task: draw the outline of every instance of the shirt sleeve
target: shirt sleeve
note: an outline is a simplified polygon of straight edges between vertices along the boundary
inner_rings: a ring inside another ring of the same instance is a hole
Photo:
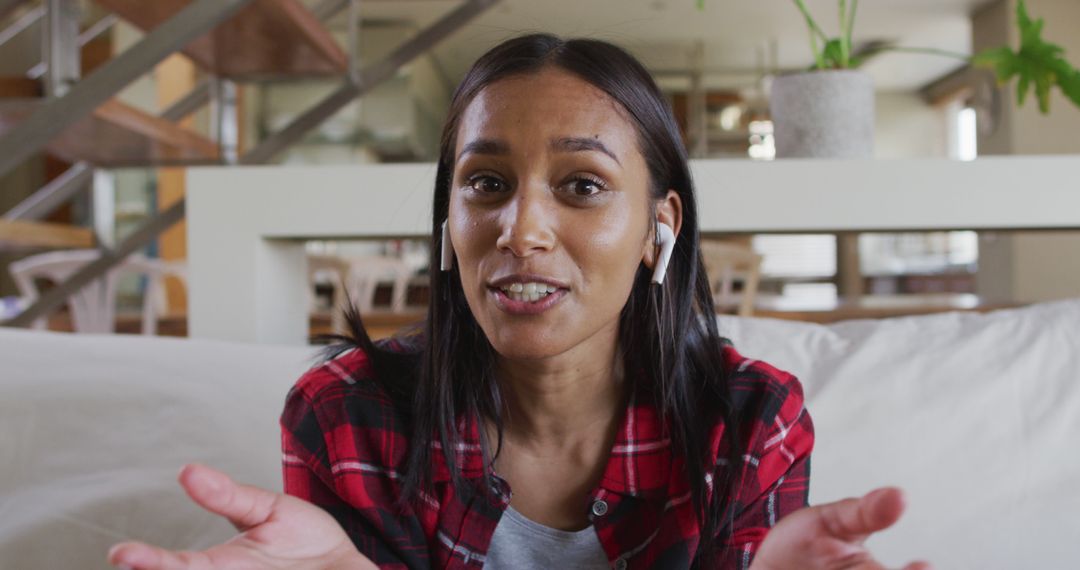
[[[303,379],[290,392],[281,416],[283,485],[285,493],[305,500],[325,510],[338,521],[359,551],[383,569],[423,568],[427,566],[427,545],[414,518],[402,514],[394,503],[392,485],[383,472],[365,475],[364,466],[375,464],[362,455],[371,446],[362,436],[364,432],[351,425],[339,425],[340,415],[325,410],[343,407],[340,396],[326,397],[321,393],[308,394]],[[343,449],[357,450],[345,459]],[[343,436],[350,441],[336,441]]]
[[[351,519],[350,506],[333,490],[327,454],[327,446],[311,405],[295,389],[290,392],[281,420],[283,487],[285,493],[302,499],[322,508],[332,515],[344,528]]]
[[[777,376],[775,382],[771,381],[766,394],[783,394],[783,399],[773,395],[773,402],[767,398],[761,408],[765,413],[756,417],[742,465],[738,495],[733,505],[733,520],[729,533],[723,532],[720,536],[728,536],[722,545],[723,552],[718,554],[721,569],[746,570],[749,566],[768,532],[783,517],[808,505],[810,457],[814,439],[814,428],[810,417],[805,408],[801,385],[793,375],[771,369]]]

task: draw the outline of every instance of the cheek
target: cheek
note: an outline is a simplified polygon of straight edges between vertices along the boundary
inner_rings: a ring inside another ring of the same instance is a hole
[[[605,300],[604,305],[616,305],[620,309],[629,296],[637,270],[641,263],[642,241],[645,230],[643,222],[632,223],[632,216],[638,214],[621,208],[608,211],[590,222],[592,230],[587,232],[573,232],[575,247],[591,297],[601,297]]]
[[[496,242],[498,238],[498,229],[491,213],[454,203],[455,198],[452,196],[449,216],[452,233],[451,239],[453,246],[456,266],[461,278],[462,286],[470,303],[478,290],[485,292],[483,266],[485,258],[496,249]]]

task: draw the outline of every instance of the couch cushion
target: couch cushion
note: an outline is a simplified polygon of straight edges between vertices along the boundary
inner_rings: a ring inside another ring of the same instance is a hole
[[[894,528],[871,539],[870,546],[893,566],[914,557],[928,558],[940,568],[1069,568],[1078,566],[1076,511],[1080,513],[1080,455],[1075,434],[1080,433],[1080,299],[982,315],[958,313],[875,321],[851,321],[829,326],[763,319],[718,318],[722,334],[733,339],[741,352],[797,374],[803,382],[818,436],[812,464],[811,501],[817,503],[860,494],[878,485],[897,484],[909,491],[909,511]],[[174,479],[181,465],[196,460],[218,467],[244,482],[280,490],[278,417],[287,391],[312,360],[313,349],[177,339],[63,334],[0,329],[0,494],[0,560],[5,568],[104,568],[108,546],[131,537],[176,549],[205,548],[235,534],[226,522],[192,504]]]
[[[0,329],[0,492],[0,566],[13,569],[112,568],[104,561],[109,546],[121,540],[136,539],[178,549],[206,547],[235,535],[232,525],[192,503],[175,479],[185,462],[200,461],[223,470],[238,480],[277,490],[281,488],[279,416],[287,391],[309,365],[312,349],[120,335],[101,336]]]
[[[812,458],[811,503],[819,503],[859,495],[879,485],[899,485],[908,492],[909,510],[895,527],[868,542],[887,564],[898,566],[914,558],[927,558],[939,568],[1074,568],[1080,566],[1080,493],[1076,489],[1080,470],[1080,298],[985,314],[955,313],[881,320],[848,321],[828,326],[778,320],[719,317],[720,334],[730,337],[742,353],[771,363],[800,377],[805,387],[808,407],[816,427],[816,444]]]

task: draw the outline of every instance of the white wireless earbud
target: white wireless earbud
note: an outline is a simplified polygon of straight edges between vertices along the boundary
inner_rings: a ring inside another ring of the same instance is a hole
[[[676,237],[672,229],[669,225],[657,222],[656,229],[658,244],[661,250],[655,264],[653,275],[652,282],[658,284],[662,284],[675,245]]]
[[[450,241],[450,234],[448,228],[448,221],[444,221],[442,225],[441,246],[441,252],[440,269],[443,271],[450,271],[453,266],[453,252],[452,245]]]

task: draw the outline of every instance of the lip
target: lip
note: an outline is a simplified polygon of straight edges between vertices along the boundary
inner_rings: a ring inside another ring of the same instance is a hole
[[[519,301],[510,298],[499,287],[490,287],[489,292],[494,297],[496,305],[502,310],[513,315],[535,315],[540,314],[552,308],[558,303],[569,293],[569,289],[561,288],[548,294],[543,298],[535,302]]]
[[[553,286],[559,289],[569,289],[568,284],[558,280],[538,274],[526,273],[513,274],[498,278],[488,283],[488,287],[498,289],[505,285],[516,283],[524,283],[535,282]]]
[[[514,315],[537,315],[549,310],[562,300],[569,292],[569,286],[565,282],[546,276],[534,273],[514,273],[491,281],[488,285],[489,292],[494,298],[497,307],[507,313]],[[536,302],[518,301],[511,298],[500,288],[515,283],[530,283],[528,282],[540,283],[558,288]]]

